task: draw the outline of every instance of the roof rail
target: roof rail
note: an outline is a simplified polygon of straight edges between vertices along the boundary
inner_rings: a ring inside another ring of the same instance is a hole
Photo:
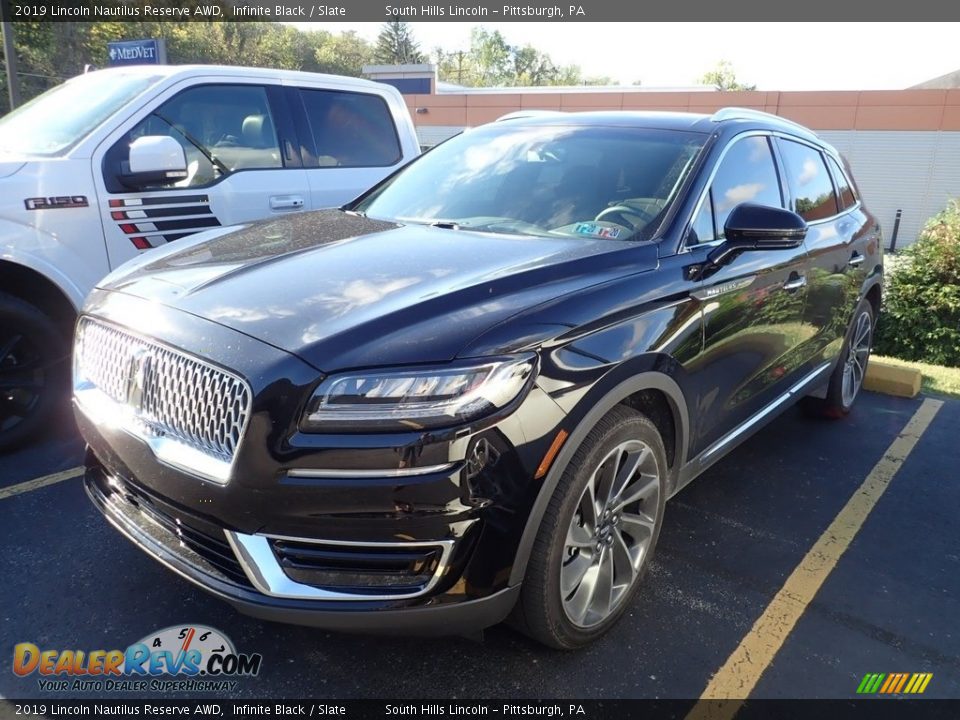
[[[547,110],[529,109],[527,110],[523,110],[511,112],[497,118],[495,122],[524,118],[563,115],[568,114],[564,112],[556,110]]]
[[[759,120],[774,121],[800,129],[809,134],[816,135],[814,131],[798,123],[774,114],[752,109],[736,107],[725,107],[715,112],[711,117],[711,121],[716,122],[736,119],[751,120],[749,119]]]

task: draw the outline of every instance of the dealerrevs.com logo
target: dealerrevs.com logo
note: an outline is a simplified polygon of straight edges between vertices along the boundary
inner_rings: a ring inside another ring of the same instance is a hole
[[[148,691],[155,692],[183,691],[187,692],[208,691],[226,692],[235,690],[239,683],[236,678],[257,676],[261,668],[263,655],[238,653],[230,639],[216,629],[199,625],[183,625],[169,627],[151,634],[122,650],[68,650],[43,649],[28,641],[14,646],[13,672],[23,678],[37,674],[38,689],[47,692],[105,691],[112,692]]]

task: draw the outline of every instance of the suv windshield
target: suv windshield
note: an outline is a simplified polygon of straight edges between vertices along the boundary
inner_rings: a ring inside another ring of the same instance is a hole
[[[706,138],[704,134],[670,130],[600,126],[518,126],[507,121],[464,133],[439,146],[397,174],[349,209],[381,219],[490,232],[616,239],[650,239],[673,200]]]
[[[12,112],[0,118],[0,151],[49,156],[60,154],[76,144],[130,100],[158,81],[160,76],[139,74],[94,73],[77,77],[46,92]]]

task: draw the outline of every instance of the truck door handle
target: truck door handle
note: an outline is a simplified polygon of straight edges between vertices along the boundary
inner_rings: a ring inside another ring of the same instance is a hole
[[[783,288],[784,290],[789,292],[797,290],[807,285],[807,279],[805,275],[798,275],[789,279],[784,283]]]
[[[865,258],[862,254],[855,252],[852,256],[848,262],[848,265],[852,267],[856,267],[860,265],[864,262]]]
[[[291,209],[301,209],[304,205],[304,200],[302,196],[287,195],[285,196],[274,196],[270,197],[270,208],[274,210]]]

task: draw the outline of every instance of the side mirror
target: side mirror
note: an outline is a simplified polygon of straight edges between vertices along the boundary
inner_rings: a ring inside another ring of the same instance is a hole
[[[129,151],[129,161],[122,164],[121,182],[128,187],[138,189],[151,185],[169,184],[187,177],[187,164],[183,148],[177,140],[169,136],[143,136],[132,142]]]
[[[743,251],[789,249],[798,247],[803,241],[807,232],[807,224],[799,215],[788,210],[749,203],[741,203],[734,208],[727,219],[724,228],[725,240],[707,256],[709,264],[717,268]]]

